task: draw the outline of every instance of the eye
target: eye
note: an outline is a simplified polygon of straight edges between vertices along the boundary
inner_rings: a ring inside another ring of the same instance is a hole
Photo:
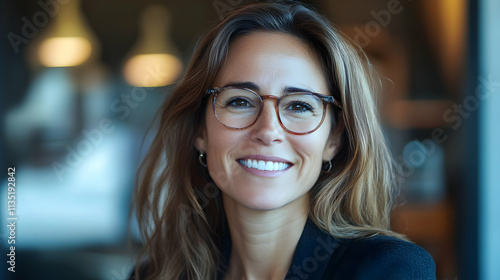
[[[252,102],[249,100],[243,97],[233,97],[226,102],[226,106],[229,107],[252,107],[254,106]]]
[[[314,109],[309,104],[305,102],[296,101],[288,104],[288,107],[287,105],[286,110],[294,112],[302,112],[311,111]]]

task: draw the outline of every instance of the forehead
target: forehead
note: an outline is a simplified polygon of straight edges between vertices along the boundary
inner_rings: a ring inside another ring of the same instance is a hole
[[[235,39],[230,45],[226,60],[216,79],[216,86],[222,86],[228,83],[243,82],[252,82],[258,85],[262,89],[268,91],[272,91],[292,86],[304,88],[317,92],[327,93],[327,89],[325,76],[322,70],[321,64],[317,56],[314,52],[306,43],[295,37],[284,33],[258,31]]]

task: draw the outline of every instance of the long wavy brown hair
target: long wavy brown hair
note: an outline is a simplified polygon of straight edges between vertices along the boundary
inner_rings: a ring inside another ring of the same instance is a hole
[[[337,238],[357,238],[380,234],[400,236],[390,230],[389,219],[394,185],[392,163],[378,119],[374,97],[376,92],[369,65],[364,55],[350,44],[325,18],[302,4],[294,3],[260,3],[247,6],[230,13],[201,40],[184,76],[161,108],[159,129],[139,172],[134,204],[144,242],[142,257],[147,257],[148,266],[147,277],[142,275],[138,264],[135,274],[142,279],[215,279],[220,265],[219,241],[225,229],[225,215],[219,190],[198,160],[198,154],[194,146],[194,140],[203,127],[207,104],[206,89],[211,87],[225,60],[229,46],[235,38],[256,31],[281,32],[299,38],[308,45],[320,59],[330,92],[343,105],[339,115],[345,127],[342,137],[342,146],[332,161],[333,167],[331,172],[320,176],[310,192],[311,206],[309,217],[316,225]]]

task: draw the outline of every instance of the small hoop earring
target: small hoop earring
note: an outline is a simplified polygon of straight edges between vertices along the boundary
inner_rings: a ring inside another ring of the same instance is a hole
[[[330,172],[332,168],[332,164],[331,160],[329,161],[324,163],[322,168],[322,172],[325,173],[330,173]]]
[[[200,151],[198,158],[199,162],[202,166],[206,168],[207,167],[206,156],[205,158],[205,153],[201,152]]]

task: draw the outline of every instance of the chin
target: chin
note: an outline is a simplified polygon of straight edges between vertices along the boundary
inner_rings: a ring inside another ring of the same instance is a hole
[[[254,210],[263,211],[270,211],[279,209],[284,207],[288,205],[300,204],[299,201],[301,197],[305,197],[303,195],[296,197],[283,196],[278,194],[272,193],[261,194],[251,194],[247,193],[240,196],[232,196],[230,199],[238,204],[250,209]]]
[[[281,208],[287,204],[289,203],[284,203],[277,201],[273,200],[275,201],[253,201],[245,202],[243,205],[253,210],[262,211],[270,211],[275,210]]]

